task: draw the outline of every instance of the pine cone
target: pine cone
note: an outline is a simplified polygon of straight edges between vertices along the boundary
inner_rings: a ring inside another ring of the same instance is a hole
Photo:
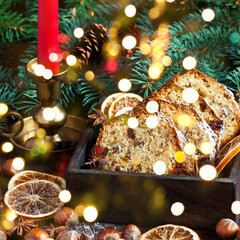
[[[96,59],[101,55],[102,49],[102,47],[105,42],[107,38],[107,30],[103,25],[99,24],[93,24],[88,26],[85,30],[85,34],[80,40],[80,42],[77,42],[74,49],[74,53],[80,63],[80,65],[88,65],[90,60],[92,59]]]

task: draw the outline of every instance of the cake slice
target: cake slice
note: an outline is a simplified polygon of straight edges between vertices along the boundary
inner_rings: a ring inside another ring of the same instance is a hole
[[[117,171],[149,173],[154,173],[154,165],[157,161],[161,160],[165,162],[167,167],[165,174],[186,175],[194,175],[194,169],[187,158],[183,163],[177,163],[175,160],[175,154],[179,151],[183,151],[183,147],[185,143],[183,135],[175,129],[175,127],[166,119],[158,114],[154,115],[158,118],[158,126],[152,129],[146,125],[146,118],[150,115],[143,109],[138,109],[140,110],[130,115],[138,119],[139,126],[134,129],[128,127],[127,121],[129,117],[128,115],[121,115],[104,124],[100,132],[95,145],[92,148],[89,161],[95,163],[95,166],[100,166],[100,169]]]
[[[192,167],[197,163],[204,162],[214,163],[215,155],[218,150],[217,141],[217,136],[209,126],[197,112],[196,110],[191,107],[187,105],[175,103],[169,101],[161,98],[158,95],[154,97],[147,97],[134,108],[133,111],[136,112],[143,108],[146,109],[146,105],[148,101],[156,101],[159,105],[159,113],[171,121],[171,122],[176,128],[178,130],[182,132],[187,142],[194,144],[196,149],[195,153],[194,153],[189,156]],[[207,154],[202,151],[202,144],[207,142],[211,144],[212,149],[211,153]]]
[[[216,113],[224,122],[224,129],[221,135],[221,143],[225,144],[235,137],[235,136],[239,134],[240,119],[240,115],[239,108],[237,103],[234,99],[233,93],[227,89],[224,85],[219,83],[214,79],[205,75],[197,70],[188,70],[185,74],[181,75],[176,75],[170,80],[165,84],[175,83],[183,87],[190,87],[196,89],[198,92],[206,101],[212,108]]]

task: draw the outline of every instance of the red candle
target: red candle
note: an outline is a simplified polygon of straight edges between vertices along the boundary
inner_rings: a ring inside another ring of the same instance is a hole
[[[38,64],[40,64],[44,65],[46,69],[48,69],[52,70],[53,74],[55,74],[59,73],[59,62],[55,61],[55,62],[50,61],[49,57],[51,53],[59,54],[59,45],[58,36],[59,32],[58,11],[58,0],[38,0]]]

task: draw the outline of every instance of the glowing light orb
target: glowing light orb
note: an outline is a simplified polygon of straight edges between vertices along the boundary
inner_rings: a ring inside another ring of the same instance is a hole
[[[46,136],[46,131],[42,128],[38,128],[36,132],[38,138],[44,138],[45,134]]]
[[[12,221],[17,218],[18,215],[13,211],[9,209],[7,209],[4,215],[5,215],[6,219],[10,221]]]
[[[154,164],[153,169],[155,173],[155,174],[160,175],[166,174],[165,173],[167,169],[167,166],[165,162],[163,161],[158,161]]]
[[[197,101],[199,97],[199,94],[195,89],[191,88],[187,88],[183,90],[182,95],[183,100],[188,103],[193,103]]]
[[[106,67],[107,71],[111,72],[115,72],[118,68],[118,64],[116,60],[111,60],[106,63]]]
[[[148,72],[149,77],[152,79],[158,79],[162,73],[164,69],[163,65],[160,63],[156,63],[154,64],[153,64],[149,67]]]
[[[164,56],[162,59],[162,64],[166,67],[170,66],[172,62],[172,60],[170,56]]]
[[[69,66],[72,66],[76,64],[77,60],[77,58],[75,56],[71,55],[69,55],[68,57],[67,55],[66,62]]]
[[[191,117],[186,114],[183,114],[179,116],[178,121],[178,122],[181,126],[188,127],[191,125],[192,121]]]
[[[9,219],[5,219],[2,221],[2,225],[6,231],[7,230],[8,230],[12,228],[14,224],[14,222],[12,221],[7,220]]]
[[[25,164],[25,160],[24,159],[20,157],[17,157],[13,159],[12,165],[15,170],[19,171],[23,169],[24,169]]]
[[[76,212],[79,217],[82,217],[83,215],[83,211],[84,213],[85,206],[81,204],[80,204],[76,206],[75,209]]]
[[[197,63],[196,59],[194,57],[190,56],[187,57],[183,59],[185,60],[183,60],[182,64],[184,68],[184,69],[189,70],[190,70],[196,67]]]
[[[58,54],[54,53],[51,53],[49,56],[49,60],[52,62],[57,62],[58,60]]]
[[[210,181],[216,178],[217,174],[217,171],[215,167],[211,165],[205,164],[207,165],[202,166],[199,171],[199,174],[202,179],[208,181]]]
[[[171,3],[175,1],[176,0],[165,0],[170,3]]]
[[[135,16],[137,11],[136,7],[134,5],[130,4],[131,5],[127,5],[125,9],[125,12],[126,16],[131,18]]]
[[[85,74],[85,79],[88,81],[90,81],[94,80],[95,76],[95,74],[91,71],[87,71]]]
[[[159,108],[159,104],[155,101],[149,101],[146,105],[146,109],[149,113],[153,113],[157,112]]]
[[[133,129],[138,127],[139,126],[139,122],[138,122],[137,118],[133,117],[130,117],[127,122],[128,126]]]
[[[140,46],[140,50],[142,54],[146,55],[150,54],[151,50],[151,46],[147,43],[141,43]]]
[[[158,118],[155,116],[149,116],[146,120],[146,125],[150,128],[152,129],[158,126]]]
[[[196,150],[196,146],[192,143],[189,143],[185,144],[184,148],[184,152],[188,155],[192,155],[195,154]]]
[[[53,75],[53,73],[50,69],[46,69],[43,73],[43,77],[47,80],[51,79]]]
[[[172,204],[171,208],[171,212],[174,216],[178,216],[182,215],[185,209],[184,205],[182,204],[184,203],[178,202],[174,202],[176,203]]]
[[[236,32],[232,33],[230,36],[230,40],[234,43],[238,43],[240,40],[240,34]]]
[[[215,12],[211,9],[207,8],[208,9],[204,9],[202,13],[202,16],[203,20],[209,22],[213,20],[215,16]]]
[[[154,19],[158,18],[160,16],[161,12],[162,11],[158,8],[160,7],[154,7],[150,9],[148,13],[149,18]]]
[[[44,109],[42,113],[43,114],[43,118],[48,121],[52,121],[55,117],[56,115],[53,109],[49,107],[48,107]]]
[[[212,153],[213,149],[213,147],[210,142],[205,142],[201,143],[200,147],[200,151],[204,154],[208,155]]]
[[[119,54],[121,50],[121,46],[119,44],[115,43],[116,44],[111,44],[109,48],[108,52],[111,56],[115,57]]]
[[[231,209],[234,215],[235,213],[236,215],[240,214],[240,201],[234,201],[231,206]]]
[[[85,209],[83,213],[83,215],[86,221],[88,222],[92,222],[96,220],[98,215],[98,213],[97,209],[93,206],[90,206],[86,208]]]
[[[1,116],[7,113],[8,111],[8,105],[4,103],[0,103],[0,116]]]
[[[2,147],[2,151],[6,153],[8,153],[12,151],[14,147],[13,148],[13,144],[9,142],[4,142],[6,143],[3,143]]]
[[[70,201],[72,196],[71,197],[71,193],[67,190],[63,190],[59,193],[59,197],[60,201],[66,203]]]
[[[76,38],[81,38],[84,34],[84,30],[82,28],[78,27],[74,29],[73,34]]]
[[[175,157],[176,162],[181,163],[185,161],[186,157],[185,153],[181,151],[177,151],[179,152],[176,152]]]
[[[136,38],[132,36],[127,36],[123,38],[122,43],[123,47],[126,49],[132,49],[136,46],[137,42]]]
[[[125,92],[129,91],[131,89],[132,85],[131,81],[127,79],[121,79],[118,83],[118,87],[120,91]]]
[[[43,76],[45,69],[45,67],[41,64],[37,64],[34,68],[34,73],[38,76]]]

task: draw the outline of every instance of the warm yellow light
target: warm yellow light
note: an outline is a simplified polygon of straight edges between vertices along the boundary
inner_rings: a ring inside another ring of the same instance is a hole
[[[37,64],[34,68],[34,73],[38,76],[43,76],[45,69],[45,67],[41,64]]]
[[[167,167],[165,162],[163,161],[158,161],[154,164],[153,169],[155,173],[155,174],[160,175],[161,175],[165,174]]]
[[[233,214],[239,215],[240,213],[240,201],[234,201],[231,206],[231,211],[232,209]]]
[[[192,143],[189,143],[185,144],[184,148],[184,152],[188,155],[192,155],[195,154],[196,150],[196,146]]]
[[[46,131],[42,128],[38,128],[36,132],[38,138],[44,138],[45,134],[46,136]]]
[[[159,107],[158,103],[155,101],[149,101],[146,105],[146,110],[150,113],[154,113],[158,111]]]
[[[114,27],[111,27],[109,30],[109,36],[112,38],[116,38],[118,34],[118,29]]]
[[[182,204],[184,203],[178,202],[174,202],[176,203],[172,204],[171,209],[171,211],[174,216],[178,216],[182,215],[185,209],[184,205]]]
[[[172,62],[172,60],[170,56],[164,56],[162,59],[162,64],[166,67],[170,66]]]
[[[44,109],[43,112],[43,118],[48,121],[52,121],[55,117],[55,113],[53,109],[49,107],[48,107]]]
[[[177,151],[179,152],[176,152],[175,157],[176,162],[181,163],[185,161],[186,157],[185,153],[181,151]]]
[[[158,126],[158,118],[155,116],[150,116],[148,117],[147,117],[146,121],[146,125],[150,128],[152,129]]]
[[[212,153],[213,149],[213,147],[210,142],[205,142],[201,143],[200,147],[200,151],[204,154],[208,155]]]
[[[17,218],[18,215],[13,211],[9,209],[8,208],[4,214],[7,220],[12,221]]]
[[[3,227],[5,230],[9,230],[13,227],[14,223],[13,221],[9,221],[8,219],[4,219],[2,223]]]
[[[138,127],[139,123],[137,119],[138,118],[132,117],[130,117],[127,122],[128,126],[133,129]]]
[[[66,62],[69,66],[72,66],[76,64],[77,60],[75,56],[71,55],[69,55],[68,57],[67,55]]]
[[[88,206],[90,207],[85,208],[85,211],[84,209],[83,215],[86,221],[88,222],[92,222],[96,220],[98,215],[98,212],[96,208],[92,206]]]
[[[142,54],[146,55],[150,54],[151,50],[151,46],[147,43],[141,43],[140,46],[140,50]]]
[[[83,215],[83,211],[84,213],[85,206],[81,204],[80,204],[76,206],[75,209],[76,212],[79,217],[82,217]]]
[[[130,4],[131,5],[127,5],[125,9],[125,12],[126,16],[131,18],[135,16],[136,14],[137,9],[136,8],[134,5]]]
[[[148,70],[149,77],[152,79],[158,79],[162,73],[164,69],[162,64],[160,63],[155,63],[151,65]]]
[[[184,69],[189,70],[190,70],[196,67],[197,63],[196,59],[194,57],[190,56],[189,56],[185,58],[184,57],[183,64],[182,62]]]
[[[183,115],[180,115],[178,119],[178,123],[182,126],[187,127],[189,127],[192,121],[191,117],[186,114],[181,114]]]
[[[108,51],[108,52],[111,56],[115,57],[119,54],[121,50],[121,46],[119,44],[115,43],[114,44],[110,44]]]
[[[43,77],[47,80],[51,79],[53,75],[53,72],[49,69],[45,69],[45,71],[43,73]]]
[[[159,17],[161,13],[161,9],[157,7],[153,7],[155,8],[151,8],[148,13],[149,17],[149,18],[154,19],[158,18]]]
[[[131,89],[132,85],[131,81],[127,79],[121,79],[118,83],[118,87],[120,91],[125,92],[129,91]]]
[[[87,81],[91,81],[94,80],[95,76],[95,74],[91,71],[90,70],[85,73],[85,78]]]
[[[137,41],[135,37],[131,36],[127,36],[123,38],[122,43],[123,47],[126,49],[131,49],[135,47],[137,43]]]
[[[208,181],[210,181],[216,178],[217,174],[216,168],[214,166],[206,164],[207,165],[202,166],[199,171],[199,174],[202,179]]]
[[[0,116],[1,116],[7,113],[8,112],[8,108],[7,104],[3,103],[0,103]]]
[[[204,9],[202,13],[202,16],[203,20],[209,22],[213,20],[215,16],[215,12],[211,9],[207,8],[208,9]]]
[[[20,157],[17,157],[13,159],[12,165],[15,170],[19,171],[24,169],[25,164],[25,160],[24,159]]]
[[[63,190],[59,193],[59,197],[60,201],[66,203],[70,201],[71,199],[71,193],[67,190]]]
[[[2,151],[6,153],[8,153],[12,151],[14,147],[13,148],[13,144],[9,142],[4,142],[6,143],[3,143],[2,147]]]
[[[195,89],[191,88],[185,88],[187,89],[183,90],[182,95],[184,101],[188,103],[193,103],[197,101],[199,97],[199,95],[197,91]]]
[[[76,38],[81,38],[84,34],[84,30],[82,28],[78,27],[74,29],[73,33]]]
[[[176,0],[165,0],[170,3],[171,3],[175,1]]]
[[[49,60],[52,62],[56,62],[58,59],[58,55],[55,53],[51,53],[49,56]]]

